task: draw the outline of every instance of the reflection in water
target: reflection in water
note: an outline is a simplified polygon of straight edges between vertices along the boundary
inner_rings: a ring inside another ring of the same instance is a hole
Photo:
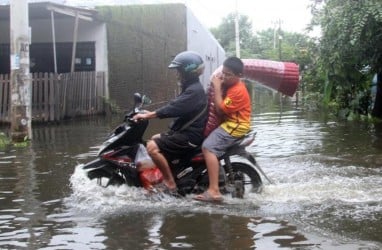
[[[63,214],[53,214],[49,217],[49,221],[54,224],[60,225],[60,228],[57,228],[49,241],[45,242],[46,246],[44,249],[105,249],[106,247],[103,242],[107,239],[103,234],[104,232],[102,224],[93,220],[92,218],[86,217],[79,217],[73,214],[69,213],[65,213]]]
[[[1,175],[1,189],[2,196],[1,207],[2,208],[0,215],[4,220],[0,220],[3,228],[9,228],[13,230],[4,234],[12,237],[8,238],[7,244],[20,247],[35,246],[40,246],[36,241],[38,236],[42,235],[44,233],[34,227],[39,221],[45,217],[45,212],[37,198],[37,188],[38,180],[35,165],[36,156],[33,147],[29,146],[23,149],[19,149],[12,151],[12,155],[2,159],[7,159],[0,171]],[[8,165],[12,167],[5,170],[5,172],[3,167]],[[13,216],[7,216],[6,213],[11,213]]]
[[[371,145],[375,148],[377,148],[382,149],[382,123],[375,123],[374,125],[373,123],[373,128],[371,131],[372,142]],[[380,160],[378,163],[379,166],[382,166],[382,157],[380,157],[379,160]]]
[[[289,225],[288,222],[284,221],[279,222],[274,220],[266,219],[259,218],[258,220],[253,219],[256,223],[251,223],[255,230],[259,230],[256,240],[257,246],[261,249],[273,248],[277,248],[278,246],[287,247],[301,248],[316,245],[308,242],[310,241],[303,235],[297,231],[297,226]],[[274,244],[274,246],[271,245]]]
[[[53,231],[57,224],[50,221],[49,216],[54,210],[61,209],[62,205],[61,198],[71,191],[68,185],[68,177],[72,172],[73,167],[77,164],[77,160],[73,158],[73,153],[86,148],[86,145],[75,141],[82,137],[76,135],[77,131],[84,132],[80,124],[66,126],[63,123],[62,126],[35,127],[33,130],[33,140],[30,145],[24,148],[5,148],[0,157],[0,249],[6,248],[13,249],[17,248],[34,249],[39,249],[49,243],[52,237],[56,237],[57,232]],[[90,138],[92,130],[84,134]]]
[[[295,226],[290,225],[284,221],[280,222],[273,219],[264,219],[259,217],[251,218],[218,214],[195,213],[185,212],[147,213],[143,212],[132,212],[127,215],[108,218],[105,227],[107,232],[111,232],[114,234],[109,236],[105,242],[109,249],[114,249],[121,245],[128,246],[132,249],[171,249],[175,248],[202,249],[273,249],[280,247],[306,247],[315,245],[298,232]]]
[[[164,218],[160,232],[163,238],[161,244],[164,248],[185,247],[190,247],[196,249],[207,249],[212,246],[218,249],[248,249],[254,246],[253,236],[253,232],[249,231],[245,226],[248,222],[248,218],[238,218],[231,216],[227,216],[215,214],[208,215],[204,214],[173,214]]]
[[[243,200],[226,197],[226,203],[221,205],[199,203],[188,197],[181,200],[169,197],[146,196],[143,190],[124,186],[104,188],[89,180],[79,166],[95,157],[97,147],[120,121],[119,116],[114,119],[102,118],[63,123],[58,125],[40,126],[33,129],[33,143],[27,148],[9,148],[0,153],[0,248],[13,249],[167,249],[175,248],[211,249],[337,249],[381,249],[382,211],[382,167],[381,126],[357,123],[328,122],[299,111],[258,113],[253,116],[254,128],[257,132],[256,142],[249,149],[255,156],[263,170],[275,181],[274,185],[266,184],[262,194],[247,194]],[[151,123],[147,137],[165,129],[169,121],[156,121]]]

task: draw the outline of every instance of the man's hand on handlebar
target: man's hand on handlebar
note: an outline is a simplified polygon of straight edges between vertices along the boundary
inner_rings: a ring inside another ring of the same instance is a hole
[[[144,119],[148,119],[157,117],[155,111],[144,111],[144,112],[136,114],[132,119],[132,120],[136,122],[136,121]]]

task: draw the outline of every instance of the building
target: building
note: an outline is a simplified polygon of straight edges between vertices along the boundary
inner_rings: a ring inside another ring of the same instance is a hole
[[[58,79],[58,86],[63,79],[70,83],[76,78],[71,94],[59,94],[64,98],[73,97],[80,89],[82,94],[77,97],[84,100],[89,92],[105,102],[112,102],[122,109],[131,108],[130,97],[135,92],[142,92],[152,97],[154,103],[160,103],[172,98],[179,91],[176,84],[174,72],[167,69],[167,65],[177,53],[186,50],[192,50],[200,53],[205,61],[206,69],[201,81],[206,85],[209,81],[209,77],[213,70],[222,63],[225,57],[225,52],[208,30],[204,28],[187,7],[183,4],[145,5],[101,6],[91,9],[68,6],[51,2],[34,2],[29,4],[29,24],[31,28],[30,59],[30,73],[52,73],[54,79]],[[1,5],[0,10],[0,30],[2,34],[0,38],[0,75],[5,75],[10,72],[10,5]],[[92,102],[88,101],[86,105],[77,108],[76,105],[82,101],[81,100],[61,100],[55,105],[60,108],[64,106],[62,102],[72,106],[70,114],[65,114],[58,117],[71,117],[77,115],[90,114],[89,110],[94,109]],[[94,77],[85,76],[87,84],[102,84],[97,86],[78,87],[83,83],[80,76],[72,77],[78,73],[95,73]],[[3,106],[0,110],[5,110],[9,107]],[[7,92],[2,87],[1,92]],[[2,120],[7,119],[2,116]]]

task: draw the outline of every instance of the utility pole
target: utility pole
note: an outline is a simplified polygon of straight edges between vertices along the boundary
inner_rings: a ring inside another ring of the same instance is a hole
[[[274,27],[274,32],[273,45],[274,50],[276,47],[276,30]]]
[[[10,2],[10,26],[11,70],[11,74],[10,78],[11,82],[11,133],[11,139],[15,142],[21,142],[32,138],[31,127],[31,87],[30,66],[29,49],[30,39],[28,3],[27,0],[14,0]]]
[[[282,61],[282,40],[283,38],[281,32],[281,24],[282,22],[280,18],[279,21],[278,37],[279,42],[278,45],[279,61]]]
[[[239,21],[238,4],[238,0],[236,0],[236,6],[235,29],[235,37],[236,53],[236,57],[240,58],[240,43],[239,26]]]

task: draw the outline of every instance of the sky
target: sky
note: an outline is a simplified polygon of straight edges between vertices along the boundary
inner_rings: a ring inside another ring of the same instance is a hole
[[[306,26],[310,21],[311,15],[308,7],[311,0],[49,0],[72,5],[93,6],[91,5],[134,4],[147,4],[174,3],[174,2],[186,4],[202,24],[208,28],[217,27],[221,22],[223,18],[237,9],[240,14],[248,16],[252,23],[254,31],[258,31],[270,28],[274,28],[276,23],[281,19],[281,28],[286,31],[303,33]],[[37,0],[31,0],[31,2]]]
[[[311,21],[311,14],[308,7],[311,0],[187,0],[183,2],[189,7],[200,22],[209,28],[218,26],[224,17],[236,10],[236,6],[239,13],[240,14],[248,16],[252,22],[253,30],[257,31],[269,28],[273,28],[278,21],[281,20],[281,28],[290,32],[298,32],[303,33],[306,26]]]
[[[311,0],[43,0],[64,4],[81,6],[110,5],[117,4],[121,5],[128,4],[147,4],[174,3],[174,2],[186,4],[202,24],[208,28],[217,27],[221,22],[223,18],[237,9],[239,14],[248,16],[252,23],[254,32],[270,28],[274,28],[276,23],[281,19],[281,28],[286,31],[303,33],[306,26],[310,21],[311,15],[308,7]],[[30,0],[27,2],[42,2],[37,0]],[[0,0],[0,2],[9,2],[9,0]]]

